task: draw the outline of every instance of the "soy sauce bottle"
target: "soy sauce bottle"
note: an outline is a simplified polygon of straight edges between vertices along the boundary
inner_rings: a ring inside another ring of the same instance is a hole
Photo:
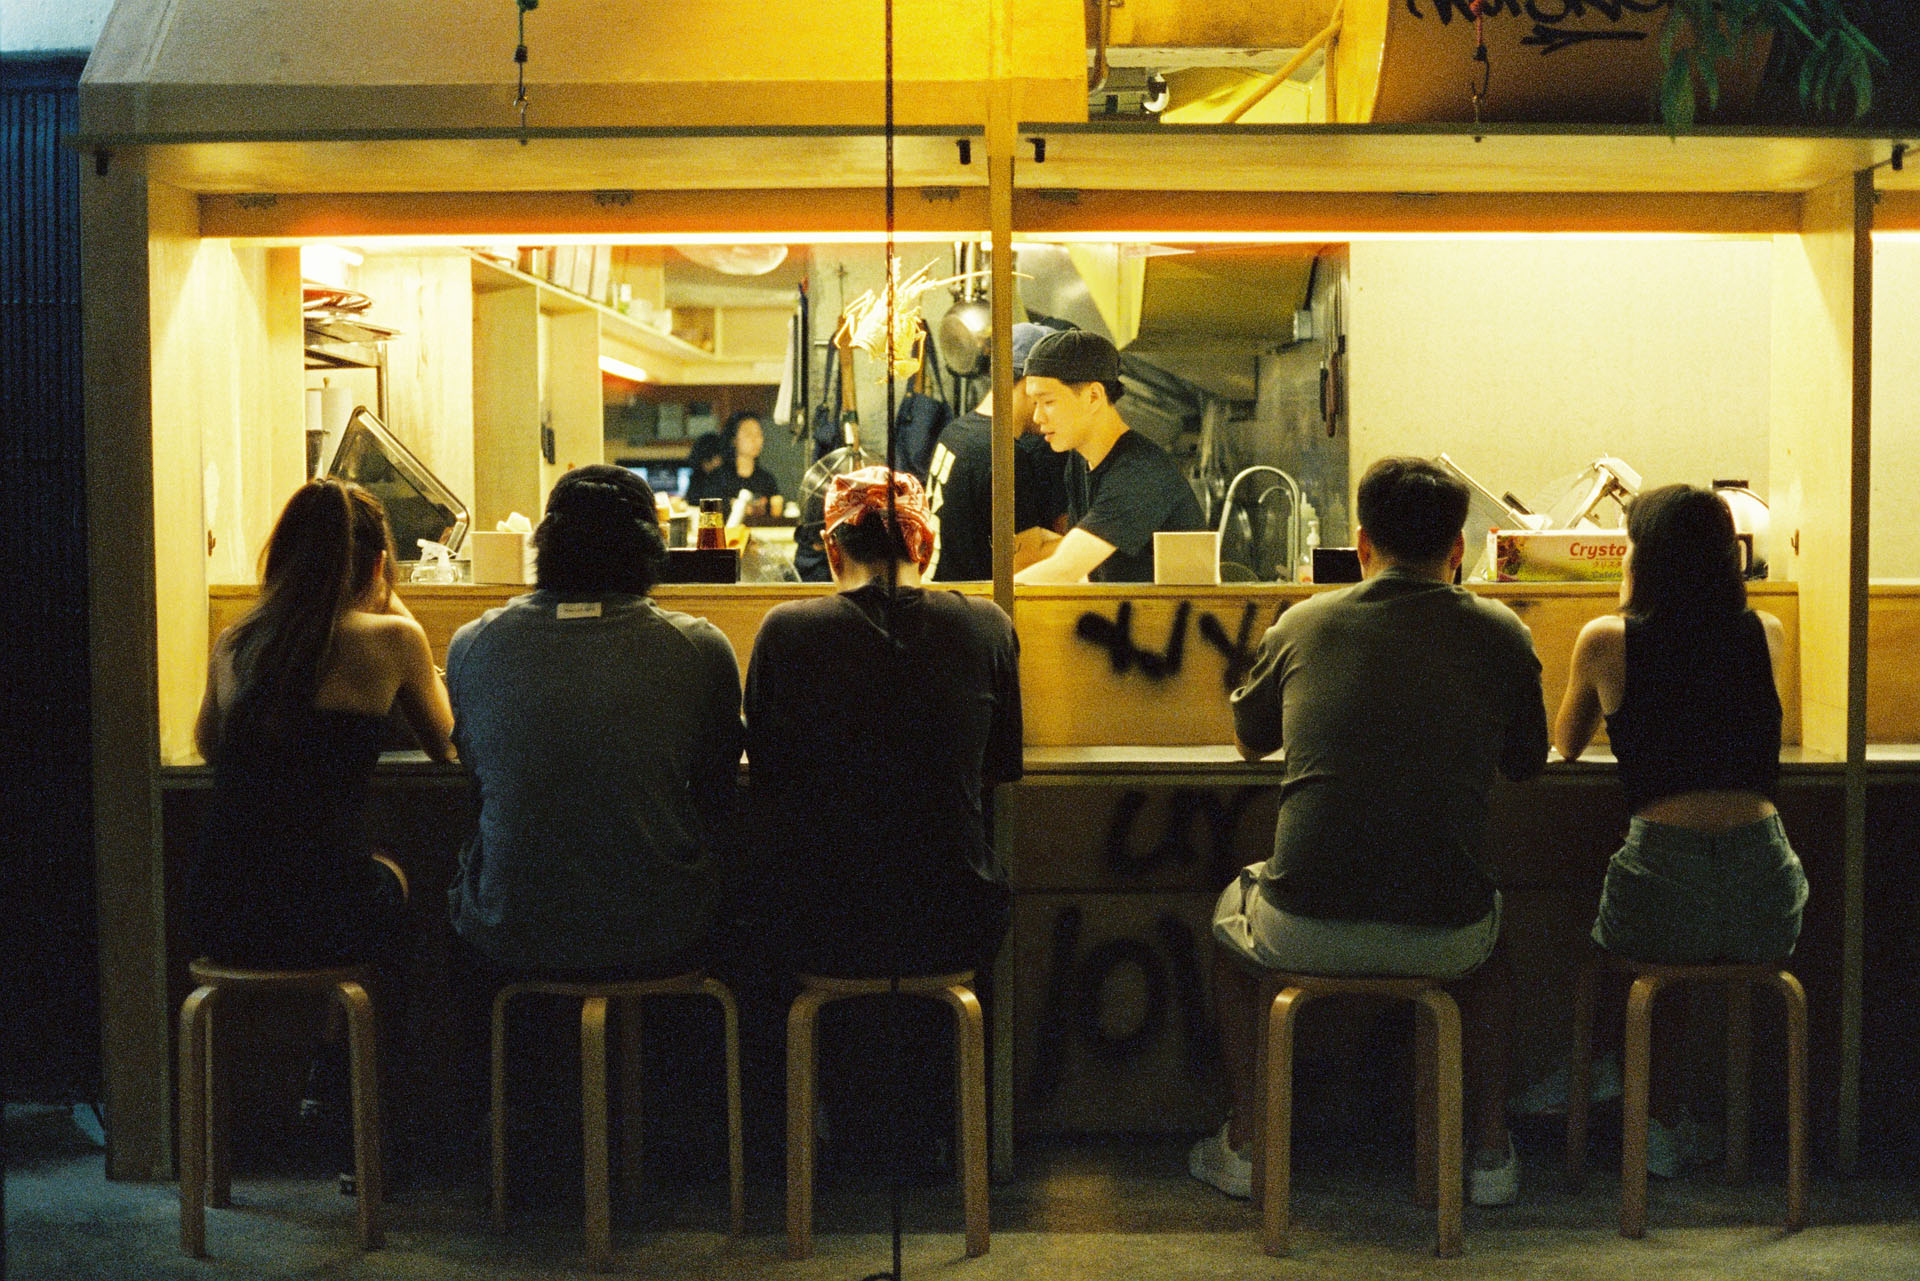
[[[695,548],[700,549],[724,549],[726,544],[724,500],[719,498],[702,498],[700,502],[696,531]]]

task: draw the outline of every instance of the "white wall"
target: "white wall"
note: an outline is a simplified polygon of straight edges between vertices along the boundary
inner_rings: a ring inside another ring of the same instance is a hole
[[[113,5],[113,0],[0,0],[0,50],[11,53],[32,52],[65,52],[91,49]]]
[[[1350,377],[1353,478],[1379,455],[1446,453],[1488,487],[1535,503],[1563,479],[1605,453],[1620,457],[1641,472],[1647,486],[1739,476],[1766,496],[1769,464],[1770,244],[1767,240],[1517,240],[1356,242],[1351,253]]]
[[[1920,578],[1920,520],[1916,520],[1916,499],[1920,494],[1920,241],[1879,239],[1875,243],[1872,424],[1872,486],[1870,500],[1870,574],[1875,577]]]

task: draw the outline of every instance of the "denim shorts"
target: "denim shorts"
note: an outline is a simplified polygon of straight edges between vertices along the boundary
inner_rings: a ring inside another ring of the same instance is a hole
[[[1376,921],[1323,919],[1282,911],[1259,888],[1264,862],[1247,866],[1224,890],[1217,903],[1212,931],[1216,941],[1255,965],[1271,970],[1328,976],[1414,976],[1453,980],[1475,970],[1491,953],[1499,934],[1502,906],[1497,890],[1489,914],[1465,926],[1429,926]]]
[[[1808,893],[1807,880],[1778,815],[1728,830],[1706,831],[1632,818],[1626,841],[1610,860],[1592,940],[1607,951],[1638,960],[1683,964],[1721,962],[1758,963],[1787,957],[1794,950]]]

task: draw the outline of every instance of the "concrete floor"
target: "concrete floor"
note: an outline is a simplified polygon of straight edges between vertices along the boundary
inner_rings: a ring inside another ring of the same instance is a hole
[[[1863,1281],[1920,1277],[1920,1203],[1912,1180],[1819,1178],[1813,1192],[1813,1227],[1790,1237],[1776,1227],[1784,1208],[1767,1136],[1756,1136],[1757,1181],[1740,1189],[1721,1186],[1710,1172],[1653,1187],[1649,1237],[1627,1242],[1616,1233],[1618,1181],[1599,1164],[1612,1155],[1599,1134],[1594,1176],[1578,1195],[1562,1190],[1551,1126],[1519,1131],[1525,1176],[1521,1201],[1510,1208],[1468,1211],[1466,1258],[1444,1262],[1431,1258],[1432,1219],[1411,1204],[1406,1143],[1390,1139],[1350,1148],[1305,1135],[1296,1160],[1296,1239],[1292,1258],[1270,1261],[1258,1252],[1254,1212],[1186,1178],[1183,1141],[1164,1139],[1049,1141],[1024,1146],[1018,1179],[993,1189],[993,1250],[978,1261],[962,1256],[957,1190],[946,1184],[915,1189],[906,1198],[905,1273],[908,1277],[1085,1279],[1291,1277],[1647,1278],[1651,1281],[1823,1277]],[[351,1244],[351,1204],[317,1173],[239,1173],[233,1210],[209,1211],[209,1260],[194,1262],[177,1254],[178,1204],[173,1186],[108,1183],[95,1139],[63,1109],[14,1107],[7,1110],[6,1276],[22,1281],[134,1281],[313,1278],[514,1281],[579,1274],[578,1180],[530,1197],[505,1238],[485,1230],[478,1187],[419,1175],[388,1199],[386,1249],[362,1256]],[[615,1223],[620,1273],[653,1277],[856,1281],[890,1266],[884,1181],[850,1172],[822,1178],[816,1258],[801,1264],[784,1260],[779,1179],[759,1176],[749,1186],[749,1232],[729,1243],[712,1226],[724,1219],[724,1187],[710,1177],[684,1182],[665,1175],[645,1205]]]

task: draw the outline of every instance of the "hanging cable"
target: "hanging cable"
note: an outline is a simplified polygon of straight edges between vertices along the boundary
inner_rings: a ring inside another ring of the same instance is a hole
[[[520,132],[519,142],[523,146],[528,145],[527,116],[529,101],[526,89],[525,71],[529,56],[526,40],[526,16],[528,11],[537,8],[539,0],[516,0],[518,24],[518,41],[514,55],[517,76],[516,93],[513,105],[517,108]]]
[[[898,272],[895,239],[894,0],[884,0],[884,158],[885,250],[883,269],[886,285],[885,309],[886,415],[885,419],[886,517],[890,544],[900,541],[895,488],[896,334]],[[889,1211],[891,1238],[891,1271],[870,1274],[862,1281],[902,1281],[903,1229],[903,1124],[900,965],[896,947],[888,994],[889,1077],[893,1148],[889,1180]],[[898,577],[898,560],[889,550],[885,578],[885,627],[890,634],[894,619]],[[889,651],[894,650],[893,637],[888,634]]]
[[[1483,112],[1490,92],[1491,66],[1485,34],[1485,9],[1487,0],[1471,0],[1470,12],[1475,22],[1476,45],[1472,60],[1481,64],[1481,73],[1477,84],[1470,81],[1469,91],[1472,104],[1475,126],[1483,124]]]

